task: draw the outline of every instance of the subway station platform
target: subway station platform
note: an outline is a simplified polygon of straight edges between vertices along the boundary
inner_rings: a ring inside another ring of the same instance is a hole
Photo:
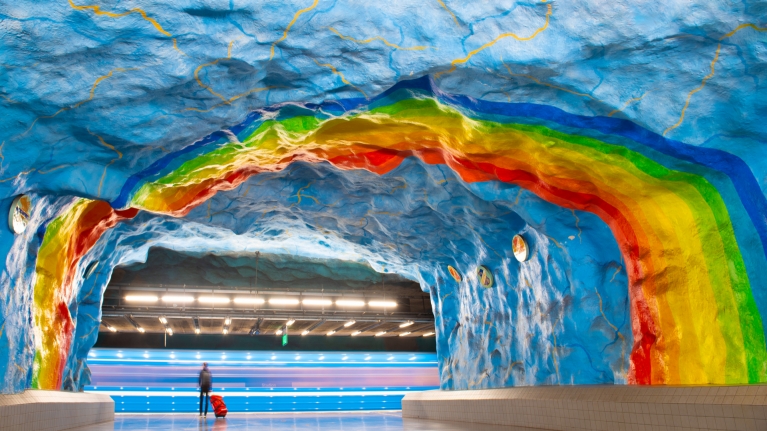
[[[206,420],[190,414],[117,414],[112,422],[80,428],[80,431],[228,431],[258,430],[263,431],[442,431],[532,431],[532,429],[463,423],[452,423],[402,418],[399,411],[385,412],[321,413],[267,413],[231,414],[225,419],[214,419],[210,414]]]

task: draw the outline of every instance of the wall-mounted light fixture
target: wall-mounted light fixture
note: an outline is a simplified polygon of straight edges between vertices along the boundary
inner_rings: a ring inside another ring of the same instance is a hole
[[[159,321],[164,325],[165,325],[169,322],[167,320],[164,316],[160,316],[162,317],[159,317]]]
[[[355,324],[357,322],[354,320],[350,320],[350,321],[345,322],[343,326],[345,327],[349,327]]]
[[[32,203],[30,198],[25,195],[19,195],[12,201],[10,209],[8,223],[9,221],[9,227],[13,233],[20,234],[24,232],[31,217],[32,209]]]
[[[99,262],[98,260],[93,260],[95,261],[90,262],[86,268],[83,277],[86,279],[90,277],[95,271],[98,266]]]
[[[336,331],[334,330],[332,330],[328,332],[327,335],[328,336],[330,336],[336,333]]]
[[[351,336],[356,336],[362,333],[360,332],[362,331],[356,331],[352,333]]]
[[[429,337],[435,335],[435,333],[433,332],[428,332],[423,335],[423,337]]]
[[[411,332],[405,332],[398,335],[401,337],[406,336],[411,334]]]
[[[401,328],[404,328],[412,325],[415,323],[412,321],[409,321],[405,322],[398,326]]]
[[[295,323],[295,319],[290,318],[286,323],[286,325],[287,327],[291,326]]]
[[[388,332],[384,331],[381,331],[377,333],[374,335],[377,337],[379,337],[384,335]]]

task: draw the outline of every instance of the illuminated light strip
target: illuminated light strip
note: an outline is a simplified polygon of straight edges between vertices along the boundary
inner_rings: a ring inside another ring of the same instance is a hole
[[[365,302],[360,300],[338,300],[334,303],[338,306],[360,307],[364,307],[365,306]]]
[[[328,306],[333,304],[332,300],[326,299],[305,299],[301,301],[303,305],[313,305]]]
[[[241,305],[249,305],[264,304],[265,300],[261,298],[241,297],[237,297],[232,301],[236,304]]]
[[[221,296],[200,296],[202,297],[198,297],[197,301],[201,303],[214,304],[227,304],[231,302],[230,298]]]
[[[277,391],[261,392],[231,392],[227,391],[219,392],[222,395],[232,397],[285,397],[295,397],[306,396],[314,398],[325,396],[392,396],[405,395],[409,393],[422,391],[420,389],[416,389],[409,391],[331,391],[281,392]],[[111,396],[138,397],[146,398],[148,396],[195,397],[199,398],[199,392],[187,391],[116,391],[111,390],[101,391],[97,390],[84,391],[90,393],[106,394]]]
[[[372,307],[389,307],[393,308],[397,307],[397,303],[392,301],[371,301],[367,304]]]
[[[268,301],[270,305],[296,305],[300,304],[298,299],[288,298],[272,298]]]
[[[154,295],[126,295],[124,299],[129,302],[157,302],[159,299],[159,297]]]
[[[183,295],[166,295],[162,297],[162,301],[164,302],[173,303],[189,303],[194,302],[195,298],[193,296]]]

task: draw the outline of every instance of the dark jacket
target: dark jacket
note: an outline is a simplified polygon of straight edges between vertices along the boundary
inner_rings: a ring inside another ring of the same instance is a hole
[[[199,377],[199,385],[201,391],[207,392],[211,390],[212,382],[212,376],[208,368],[201,370]]]

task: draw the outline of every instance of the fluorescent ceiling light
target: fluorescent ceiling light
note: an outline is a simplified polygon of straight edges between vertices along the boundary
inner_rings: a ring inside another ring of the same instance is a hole
[[[290,298],[272,298],[270,299],[269,300],[269,304],[278,305],[295,305],[299,304],[299,300],[298,299]]]
[[[336,331],[334,330],[332,330],[328,332],[327,335],[330,336],[336,333]]]
[[[226,317],[224,323],[226,325],[230,325],[231,323],[231,319],[230,317]]]
[[[261,298],[251,297],[237,297],[233,299],[235,304],[243,305],[264,304],[265,300]]]
[[[427,337],[435,335],[435,333],[433,332],[427,332],[429,333],[425,333],[423,336],[423,337]]]
[[[356,336],[360,334],[362,332],[360,331],[356,331],[352,333],[351,336]]]
[[[201,330],[199,328],[195,328],[194,332],[196,333],[194,334],[200,334]]]
[[[375,336],[378,337],[386,334],[388,332],[384,331],[382,331],[377,333],[376,332]]]
[[[308,333],[311,331],[305,330],[300,334],[303,336],[308,335],[306,334],[310,334]]]
[[[277,335],[282,335],[283,331],[282,329],[278,329],[275,333]]]
[[[397,303],[392,301],[371,301],[367,304],[372,307],[391,307],[393,308],[397,306]]]
[[[141,333],[145,333],[145,329],[141,327],[138,327],[137,330]]]
[[[332,305],[332,301],[328,299],[304,299],[302,302],[303,306],[304,305],[327,306]]]
[[[166,330],[169,336],[170,335],[172,336],[173,334],[173,330],[171,328],[167,328],[167,330]]]
[[[163,302],[178,303],[187,303],[195,301],[193,296],[183,295],[166,295],[162,297]]]
[[[294,319],[290,319],[286,322],[286,326],[288,326],[288,327],[295,323],[295,320]]]
[[[337,300],[336,303],[337,306],[359,307],[365,306],[365,302],[360,300]]]
[[[412,321],[408,321],[398,326],[401,328],[404,328],[412,325],[415,323]]]
[[[167,324],[168,322],[166,318],[164,317],[159,317],[159,321],[163,324]]]
[[[125,300],[129,302],[156,302],[158,301],[158,297],[153,295],[126,295]]]
[[[198,302],[202,303],[213,304],[226,304],[230,303],[230,298],[222,296],[202,296],[197,298]]]
[[[406,336],[411,334],[411,332],[405,332],[398,335],[401,337]]]
[[[228,332],[228,329],[224,328],[222,332],[224,335],[228,334],[229,330]]]
[[[109,331],[113,332],[117,332],[117,329],[112,326],[109,326],[107,327]]]
[[[349,327],[355,324],[357,322],[353,320],[351,320],[344,323],[344,327]]]

